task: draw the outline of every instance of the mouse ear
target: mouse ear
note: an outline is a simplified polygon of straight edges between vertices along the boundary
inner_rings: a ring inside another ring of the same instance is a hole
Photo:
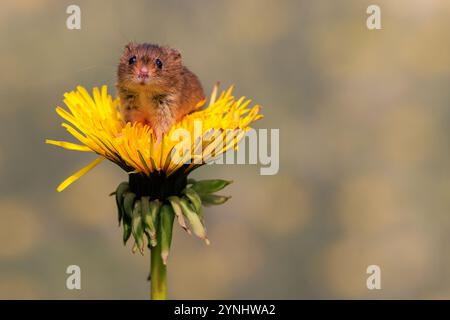
[[[125,51],[129,51],[133,50],[136,46],[134,42],[129,42],[129,43],[125,45]]]
[[[172,57],[174,57],[175,62],[176,61],[181,60],[181,54],[179,50],[172,48],[167,48],[167,49]]]
[[[172,49],[172,52],[174,56],[178,59],[181,59],[181,53],[180,51],[176,49]]]

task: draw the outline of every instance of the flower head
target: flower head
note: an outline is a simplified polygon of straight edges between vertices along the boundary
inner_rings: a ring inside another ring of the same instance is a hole
[[[114,193],[116,200],[119,224],[123,229],[123,241],[125,245],[130,238],[134,239],[133,252],[139,250],[143,255],[145,244],[151,251],[151,299],[164,299],[166,295],[166,266],[172,239],[172,229],[175,220],[187,233],[195,235],[209,244],[206,232],[203,210],[203,206],[224,204],[230,197],[215,194],[232,182],[219,179],[198,181],[186,178],[192,170],[212,160],[231,148],[236,148],[251,124],[262,117],[259,106],[248,107],[251,101],[243,97],[237,100],[231,95],[232,87],[221,93],[217,99],[217,84],[213,90],[207,108],[187,115],[158,140],[151,127],[138,123],[125,123],[119,111],[119,99],[113,99],[107,92],[107,87],[94,88],[92,96],[82,87],[65,94],[64,102],[69,110],[57,106],[56,111],[65,121],[62,125],[79,143],[51,140],[45,142],[71,150],[96,153],[100,156],[85,167],[68,178],[58,186],[57,190],[61,191],[105,159],[114,162],[129,174],[129,182],[121,182]]]
[[[139,173],[145,176],[151,176],[156,173],[163,173],[166,177],[182,170],[186,173],[203,164],[207,163],[231,148],[237,148],[237,144],[243,137],[250,124],[262,117],[259,105],[249,108],[250,100],[243,97],[237,100],[232,96],[232,86],[217,97],[218,88],[216,84],[213,90],[207,107],[186,116],[179,122],[173,125],[169,132],[163,135],[161,140],[157,141],[151,127],[137,123],[125,123],[119,111],[119,99],[114,99],[108,94],[106,85],[99,88],[95,87],[91,96],[86,89],[80,86],[76,90],[65,94],[64,102],[69,110],[57,106],[56,111],[65,121],[62,125],[68,132],[78,140],[81,144],[64,141],[46,140],[46,143],[55,145],[71,150],[96,153],[100,156],[88,165],[71,176],[59,185],[57,189],[61,191],[97,165],[104,159],[108,159],[118,165],[128,173]]]

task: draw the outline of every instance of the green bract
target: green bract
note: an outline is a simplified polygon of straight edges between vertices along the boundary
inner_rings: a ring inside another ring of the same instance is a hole
[[[192,233],[209,244],[206,233],[202,205],[220,205],[231,197],[214,194],[232,182],[220,179],[212,180],[203,180],[197,181],[193,179],[184,180],[184,187],[181,179],[176,190],[171,190],[166,194],[159,192],[154,192],[159,186],[152,184],[148,194],[144,195],[147,185],[139,182],[141,180],[130,177],[130,182],[121,182],[115,192],[119,223],[123,228],[123,240],[125,245],[132,235],[134,241],[133,252],[138,250],[143,254],[145,245],[152,249],[158,246],[162,261],[166,265],[169,254],[172,238],[173,223],[176,217],[177,222],[188,234]],[[165,189],[165,185],[161,184],[160,188]]]

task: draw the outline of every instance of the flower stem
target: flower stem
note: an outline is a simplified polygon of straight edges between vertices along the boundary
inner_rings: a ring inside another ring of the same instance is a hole
[[[152,300],[166,300],[167,289],[166,276],[167,271],[166,267],[163,263],[161,255],[161,246],[159,240],[157,245],[151,249],[151,268],[150,272],[151,292],[150,296]]]

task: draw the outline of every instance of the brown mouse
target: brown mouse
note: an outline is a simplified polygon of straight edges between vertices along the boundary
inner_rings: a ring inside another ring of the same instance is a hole
[[[196,75],[183,65],[180,52],[175,49],[147,43],[138,44],[130,43],[126,45],[119,63],[117,74],[118,78],[117,85],[118,94],[121,101],[121,111],[125,122],[139,122],[149,125],[153,130],[158,141],[163,133],[167,133],[173,124],[180,120],[186,115],[199,108],[199,102],[205,98],[201,84]]]

